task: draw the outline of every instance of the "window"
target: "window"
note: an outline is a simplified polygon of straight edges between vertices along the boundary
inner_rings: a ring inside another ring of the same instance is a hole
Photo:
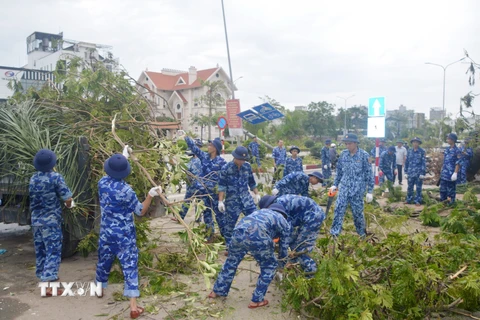
[[[147,82],[149,80],[147,76],[146,79]]]
[[[182,116],[182,114],[181,113],[177,113],[177,119],[180,120],[181,120]]]
[[[197,107],[198,105],[198,103],[194,103],[194,106]]]
[[[216,77],[219,78],[219,73],[216,73]]]
[[[177,106],[177,110],[180,110],[181,106],[180,104],[177,104],[176,108]]]

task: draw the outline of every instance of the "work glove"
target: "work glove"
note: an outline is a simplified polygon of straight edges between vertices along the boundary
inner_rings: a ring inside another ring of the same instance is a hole
[[[162,191],[162,188],[160,186],[156,186],[158,187],[151,188],[148,193],[151,197],[159,196]]]
[[[73,198],[72,197],[71,203],[69,207],[66,205],[66,204],[65,202],[65,206],[70,209],[75,207],[76,205]]]
[[[398,170],[395,170],[394,173],[394,175],[397,175],[398,174]]]
[[[275,188],[272,190],[272,195],[275,196],[279,193],[279,190]]]
[[[261,198],[260,194],[254,194],[254,197],[253,195],[255,205],[257,205],[259,202]]]
[[[328,167],[331,168],[332,166],[333,165],[329,164]]]
[[[373,194],[371,193],[367,193],[366,196],[366,202],[369,203],[373,201]]]
[[[126,145],[125,146],[122,152],[123,156],[127,159],[129,159],[130,153],[130,152],[132,149],[128,147],[130,146]]]
[[[404,176],[407,181],[408,179],[408,174],[405,173]]]
[[[419,178],[420,179],[422,180],[425,179],[425,175],[420,175]]]
[[[226,209],[225,206],[225,205],[223,201],[219,201],[218,206],[218,210],[223,213],[224,213]]]
[[[456,181],[457,179],[457,174],[458,173],[454,172],[451,177],[452,182],[453,181]]]
[[[337,187],[335,186],[333,186],[329,188],[330,192],[333,193],[337,190]]]
[[[324,165],[323,167],[324,169],[328,169],[328,165]]]

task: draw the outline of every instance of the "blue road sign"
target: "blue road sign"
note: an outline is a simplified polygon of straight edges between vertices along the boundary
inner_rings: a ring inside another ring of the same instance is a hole
[[[269,103],[265,103],[258,106],[253,107],[254,110],[258,112],[259,115],[265,118],[270,121],[273,120],[283,117],[284,117],[284,115],[270,104]]]
[[[253,111],[249,109],[243,112],[237,114],[237,116],[243,119],[252,124],[256,124],[261,123],[266,121],[268,120],[264,118],[258,114]]]
[[[222,117],[219,117],[217,121],[217,125],[221,130],[225,129],[225,128],[227,125],[227,121],[225,117],[221,116]]]
[[[385,112],[386,114],[385,107],[385,97],[376,97],[372,98],[369,98],[368,117],[385,117]]]

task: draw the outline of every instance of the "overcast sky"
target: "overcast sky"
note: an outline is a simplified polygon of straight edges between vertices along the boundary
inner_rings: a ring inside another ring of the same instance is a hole
[[[234,79],[241,77],[236,83],[239,90],[236,94],[244,110],[261,102],[257,97],[268,95],[288,107],[324,100],[342,107],[345,102],[336,96],[356,95],[348,101],[348,105],[360,104],[367,105],[369,97],[386,96],[387,109],[396,109],[401,104],[420,112],[428,113],[431,107],[442,107],[443,69],[424,63],[431,62],[444,65],[462,58],[464,47],[473,59],[480,63],[480,0],[462,0],[346,1],[300,0],[294,1],[272,0],[224,0],[226,12]],[[202,69],[215,67],[217,63],[228,72],[228,66],[222,15],[221,0],[166,0],[144,1],[112,0],[90,1],[19,0],[15,1],[2,1],[2,18],[0,22],[0,66],[23,66],[26,62],[26,37],[35,31],[53,33],[64,32],[63,38],[112,45],[114,54],[131,75],[138,78],[142,70],[159,71],[163,68],[187,70],[190,65]],[[448,113],[458,114],[460,98],[470,91],[480,92],[480,83],[474,88],[467,86],[466,64],[458,63],[447,68],[446,95],[446,108]],[[474,110],[480,114],[480,97]]]

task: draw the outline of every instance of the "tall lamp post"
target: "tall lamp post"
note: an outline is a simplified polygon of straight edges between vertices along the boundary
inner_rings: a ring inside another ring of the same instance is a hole
[[[231,63],[230,54],[228,37],[226,21],[225,14],[224,4],[223,0],[221,0],[223,17],[224,24],[224,28],[226,43],[228,60],[229,68],[230,81],[232,93],[232,99],[235,99],[235,86],[233,81],[233,77]]]
[[[439,140],[442,141],[442,129],[443,119],[446,114],[445,107],[445,95],[446,75],[446,70],[449,66],[461,61],[465,59],[465,57],[462,58],[444,66],[439,64],[428,62],[425,63],[425,64],[437,66],[442,68],[443,70],[443,91],[442,114],[440,126],[439,135]]]
[[[347,124],[346,120],[347,108],[347,100],[355,96],[356,95],[352,95],[346,98],[338,96],[336,97],[342,99],[343,99],[345,103],[344,120],[344,137],[347,133]]]

